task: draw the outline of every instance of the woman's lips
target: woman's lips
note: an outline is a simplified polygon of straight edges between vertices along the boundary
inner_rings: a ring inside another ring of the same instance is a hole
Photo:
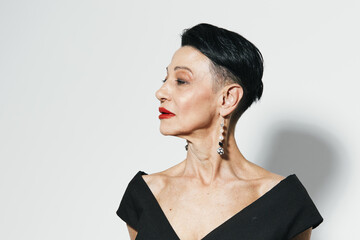
[[[159,119],[167,119],[172,117],[176,115],[165,108],[161,107],[159,107],[159,111],[161,114],[159,115]]]

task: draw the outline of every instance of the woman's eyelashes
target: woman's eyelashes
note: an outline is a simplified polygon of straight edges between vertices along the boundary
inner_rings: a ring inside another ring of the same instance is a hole
[[[180,79],[178,79],[176,80],[178,85],[186,84],[186,82]]]
[[[182,85],[187,83],[187,82],[180,79],[176,79],[175,81],[177,82],[177,85]],[[167,81],[167,78],[166,78],[161,81],[164,83]]]

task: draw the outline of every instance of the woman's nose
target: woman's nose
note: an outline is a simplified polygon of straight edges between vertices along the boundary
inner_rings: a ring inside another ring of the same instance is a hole
[[[166,87],[165,85],[167,84],[163,84],[156,92],[155,94],[157,99],[162,102],[167,99],[169,99],[169,95]]]

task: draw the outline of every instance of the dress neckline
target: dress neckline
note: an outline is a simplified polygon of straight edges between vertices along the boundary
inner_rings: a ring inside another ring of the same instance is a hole
[[[269,190],[262,195],[251,203],[233,215],[215,228],[213,229],[204,236],[201,240],[205,240],[217,231],[222,228],[223,228],[238,217],[240,216],[250,208],[253,207],[258,204],[273,193],[291,178],[296,178],[296,174],[292,174],[287,176],[287,177],[283,179]],[[147,190],[154,204],[161,214],[161,215],[163,219],[171,230],[174,236],[179,240],[181,240],[180,239],[164,212],[152,191],[143,178],[142,175],[148,175],[146,172],[142,171],[138,171],[137,176],[140,180]]]

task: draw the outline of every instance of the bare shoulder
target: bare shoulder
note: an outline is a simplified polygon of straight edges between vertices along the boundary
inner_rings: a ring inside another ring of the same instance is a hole
[[[270,190],[280,183],[281,181],[285,179],[286,178],[278,174],[270,172],[270,171],[265,170],[266,172],[266,173],[262,179],[262,183],[261,185],[260,192],[263,194]]]
[[[174,167],[162,171],[146,175],[142,175],[143,178],[146,183],[152,192],[154,196],[158,196],[161,191],[166,187],[169,182],[170,178],[174,175]]]
[[[166,184],[166,178],[160,173],[151,173],[153,174],[143,175],[142,176],[143,178],[146,183],[150,189],[152,193],[156,196],[159,194]]]
[[[153,189],[155,193],[156,191],[164,187],[169,181],[171,177],[178,176],[181,172],[185,163],[185,160],[173,166],[162,171],[146,175],[142,175],[144,180],[150,188],[152,191]]]
[[[252,163],[253,167],[251,176],[252,175],[254,177],[257,187],[259,195],[263,195],[264,194],[273,188],[283,180],[285,179],[285,177],[275,173],[269,171],[257,165]]]
[[[267,180],[269,184],[274,186],[280,182],[281,181],[285,179],[285,177],[281,175],[271,172],[267,170],[265,170],[264,179],[266,179]]]

